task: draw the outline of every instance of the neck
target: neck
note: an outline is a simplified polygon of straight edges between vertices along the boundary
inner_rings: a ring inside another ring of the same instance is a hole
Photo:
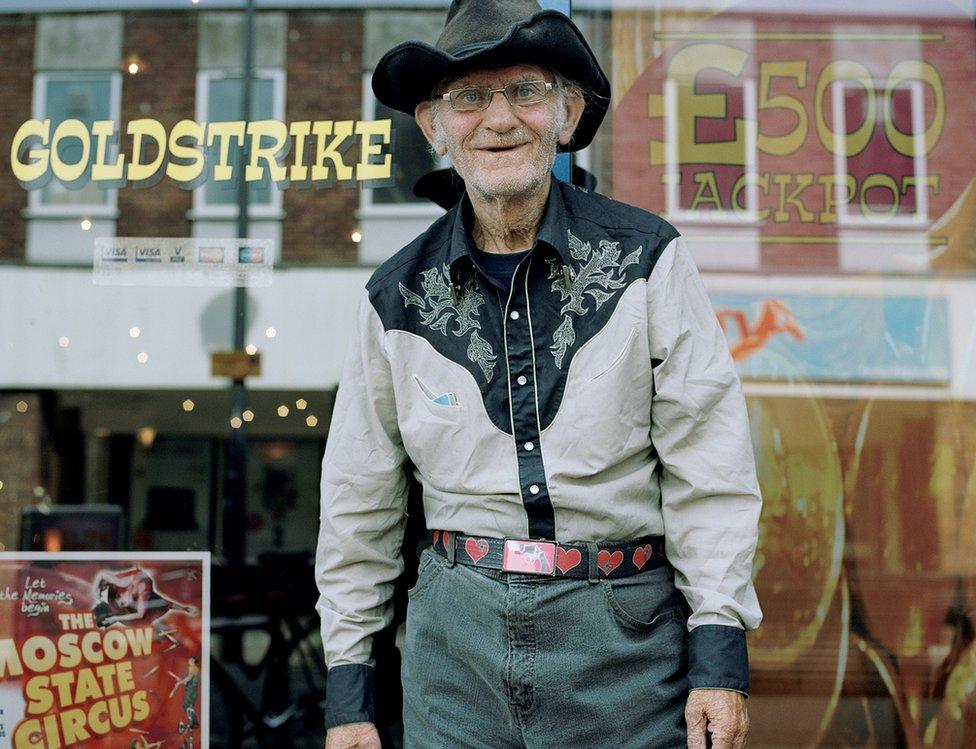
[[[474,219],[472,232],[473,238],[478,247],[487,252],[508,253],[530,249],[534,243],[537,231],[542,219],[550,187],[551,174],[535,192],[516,196],[484,196],[472,190],[467,191],[472,206]]]

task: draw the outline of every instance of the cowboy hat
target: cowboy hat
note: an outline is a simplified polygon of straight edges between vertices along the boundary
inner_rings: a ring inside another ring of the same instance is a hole
[[[380,59],[372,76],[372,87],[377,100],[392,108],[411,115],[420,102],[430,98],[435,86],[445,79],[455,77],[467,70],[521,64],[535,64],[554,70],[581,87],[587,105],[571,141],[559,150],[574,151],[586,147],[592,140],[609,106],[610,84],[579,29],[566,15],[554,10],[541,10],[537,0],[453,0],[448,12],[443,31],[434,46],[418,41],[408,41],[395,46]]]

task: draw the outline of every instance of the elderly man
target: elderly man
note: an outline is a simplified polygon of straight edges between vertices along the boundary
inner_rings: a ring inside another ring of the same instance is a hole
[[[751,581],[760,499],[743,397],[727,346],[693,263],[675,229],[659,217],[553,180],[550,171],[557,151],[582,149],[590,142],[609,105],[609,82],[572,21],[529,0],[454,0],[436,47],[408,41],[383,56],[372,79],[378,100],[413,114],[437,154],[448,155],[466,187],[462,202],[376,270],[361,296],[356,333],[342,375],[323,464],[321,527],[316,569],[328,678],[326,748],[380,747],[373,721],[371,637],[391,621],[392,582],[401,574],[408,470],[422,483],[425,514],[432,542],[421,556],[416,585],[410,590],[403,655],[404,737],[406,747],[705,747],[741,747],[747,730],[748,668],[744,633],[762,618]]]

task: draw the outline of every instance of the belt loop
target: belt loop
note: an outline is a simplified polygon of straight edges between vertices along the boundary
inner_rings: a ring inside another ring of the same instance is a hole
[[[596,542],[589,542],[585,545],[587,546],[588,564],[588,581],[590,584],[594,584],[598,582],[598,568],[597,564],[598,558],[598,546]]]
[[[447,554],[448,566],[452,568],[455,564],[456,555],[457,533],[455,532],[450,532],[448,544],[446,545],[445,550]]]

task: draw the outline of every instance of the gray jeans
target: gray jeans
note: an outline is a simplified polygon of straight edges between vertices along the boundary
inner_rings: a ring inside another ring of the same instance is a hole
[[[417,584],[410,590],[402,664],[404,749],[618,748],[684,747],[687,740],[683,714],[687,693],[687,624],[669,565],[627,577],[595,581],[542,577],[451,564],[428,547],[421,556]]]

